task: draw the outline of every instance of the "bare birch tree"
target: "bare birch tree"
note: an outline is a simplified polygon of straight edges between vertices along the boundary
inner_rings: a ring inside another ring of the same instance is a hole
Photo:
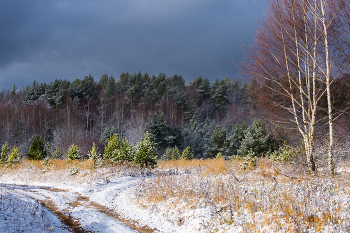
[[[276,103],[291,114],[289,120],[301,134],[305,147],[309,171],[313,174],[316,170],[314,156],[314,144],[317,125],[323,120],[319,113],[321,110],[319,104],[322,98],[327,97],[328,110],[327,108],[329,131],[328,162],[330,175],[334,173],[334,167],[332,158],[333,142],[333,122],[335,118],[332,111],[331,92],[332,80],[338,77],[348,64],[340,55],[339,45],[331,41],[338,41],[335,37],[340,36],[338,23],[342,21],[340,12],[344,9],[344,1],[310,0],[269,0],[268,11],[256,33],[255,44],[247,51],[248,63],[242,65],[245,71],[252,77],[262,80],[269,80],[270,88],[288,100],[288,103]]]

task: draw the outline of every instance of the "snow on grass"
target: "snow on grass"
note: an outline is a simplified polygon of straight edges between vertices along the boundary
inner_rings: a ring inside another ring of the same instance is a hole
[[[0,232],[66,232],[70,232],[65,227],[60,221],[57,216],[52,213],[38,202],[28,197],[12,191],[2,187],[0,187]]]
[[[147,224],[159,225],[165,222],[168,227],[163,227],[165,232],[175,231],[180,232],[237,232],[241,231],[272,232],[350,232],[350,200],[349,177],[341,175],[336,178],[305,176],[299,173],[289,174],[283,174],[278,172],[280,164],[264,160],[260,160],[256,169],[242,171],[238,162],[212,161],[209,169],[207,161],[201,165],[195,164],[201,161],[189,162],[183,161],[170,163],[177,163],[174,168],[181,172],[175,175],[163,175],[149,179],[145,179],[134,186],[132,191],[124,194],[122,197],[142,209],[138,214],[135,210],[133,217],[142,219],[144,215],[149,217],[145,220],[140,220]],[[126,205],[124,209],[126,215],[132,216]],[[135,195],[131,197],[130,192]]]
[[[79,222],[85,229],[106,232],[134,232],[129,228],[123,228],[113,214],[136,221],[135,225],[140,226],[145,225],[160,232],[244,232],[248,231],[265,232],[350,232],[350,189],[348,173],[343,173],[334,178],[306,175],[301,171],[291,169],[290,165],[262,159],[258,161],[256,168],[241,169],[240,161],[226,161],[220,159],[216,160],[171,161],[158,163],[159,168],[152,171],[128,166],[106,166],[94,168],[89,165],[89,161],[66,165],[60,161],[54,162],[54,166],[46,172],[38,164],[27,162],[13,169],[4,170],[0,178],[0,183],[29,185],[30,187],[19,187],[16,192],[39,200],[46,199],[51,201],[60,211],[64,211]],[[72,175],[68,172],[72,166],[80,168],[76,175]]]
[[[104,232],[136,232],[120,223],[115,219],[99,211],[103,207],[110,208],[114,197],[122,190],[132,185],[134,181],[139,179],[135,177],[147,171],[133,168],[128,166],[122,166],[118,167],[112,166],[106,166],[98,168],[91,167],[89,161],[71,164],[63,164],[62,161],[54,161],[54,166],[44,172],[41,163],[25,161],[21,164],[13,169],[3,169],[0,177],[0,181],[4,187],[19,195],[33,198],[54,205],[56,210],[71,218],[79,224],[83,229]],[[72,167],[79,167],[79,172],[73,176],[69,171]],[[96,206],[100,204],[102,207]]]

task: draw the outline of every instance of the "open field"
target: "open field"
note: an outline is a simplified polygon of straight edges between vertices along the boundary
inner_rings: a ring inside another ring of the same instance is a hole
[[[25,185],[29,187],[46,187],[52,190],[36,192],[44,202],[50,201],[53,206],[76,221],[84,228],[94,230],[96,225],[90,223],[91,219],[84,210],[94,210],[95,215],[105,207],[111,215],[119,216],[119,219],[128,219],[140,228],[133,228],[141,232],[144,225],[149,232],[157,231],[164,232],[350,232],[350,184],[349,167],[345,162],[333,178],[319,174],[315,176],[307,174],[304,169],[293,164],[287,164],[260,158],[255,167],[242,160],[229,161],[222,159],[215,160],[191,160],[159,161],[156,169],[141,169],[135,166],[123,165],[93,167],[90,160],[66,164],[64,160],[54,160],[49,168],[38,162],[24,161],[11,169],[1,170],[0,182],[4,185]],[[21,190],[21,195],[39,198],[27,190]],[[99,221],[111,224],[111,219],[101,215]],[[84,200],[77,206],[72,207],[69,203],[78,203],[79,200]],[[85,218],[79,219],[82,212]]]

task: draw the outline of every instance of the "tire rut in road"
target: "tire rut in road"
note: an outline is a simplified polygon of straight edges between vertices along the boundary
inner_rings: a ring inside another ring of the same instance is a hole
[[[67,203],[71,209],[83,206],[83,207],[88,208],[94,209],[114,219],[119,223],[123,224],[128,227],[138,232],[143,233],[152,233],[156,231],[148,226],[140,225],[137,221],[125,218],[116,212],[109,208],[92,201],[90,201],[89,197],[84,196],[79,193],[75,192],[77,196],[77,200],[73,202]],[[57,215],[60,220],[64,224],[75,233],[89,233],[94,231],[89,231],[83,228],[79,222],[69,215],[69,210],[59,210],[59,209],[52,200],[52,199],[39,192],[40,194],[45,196],[47,198],[45,200],[41,200],[31,197],[42,204],[52,212]],[[24,189],[34,193],[41,189],[56,193],[63,192],[69,192],[68,190],[46,187],[34,187],[23,185],[6,185],[0,184],[2,186],[6,188],[13,189]]]

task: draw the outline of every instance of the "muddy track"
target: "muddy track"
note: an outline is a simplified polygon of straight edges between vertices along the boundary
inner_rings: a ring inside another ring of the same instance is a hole
[[[47,208],[56,215],[67,228],[67,229],[72,231],[76,233],[87,233],[95,231],[90,231],[83,228],[77,219],[75,219],[70,215],[69,210],[79,207],[83,207],[93,209],[110,217],[116,220],[116,222],[120,223],[138,232],[143,233],[153,233],[155,230],[147,226],[142,226],[136,221],[124,218],[119,214],[111,209],[92,201],[90,201],[89,197],[84,196],[79,193],[75,192],[77,198],[75,201],[67,203],[69,205],[69,209],[60,210],[51,199],[51,198],[40,192],[40,190],[44,190],[49,191],[53,193],[69,192],[68,190],[64,190],[55,188],[35,186],[35,187],[23,185],[10,185],[0,184],[0,186],[7,189],[16,190],[22,190],[29,191],[33,193],[38,193],[46,197],[45,201],[35,198],[29,197],[37,201]]]

